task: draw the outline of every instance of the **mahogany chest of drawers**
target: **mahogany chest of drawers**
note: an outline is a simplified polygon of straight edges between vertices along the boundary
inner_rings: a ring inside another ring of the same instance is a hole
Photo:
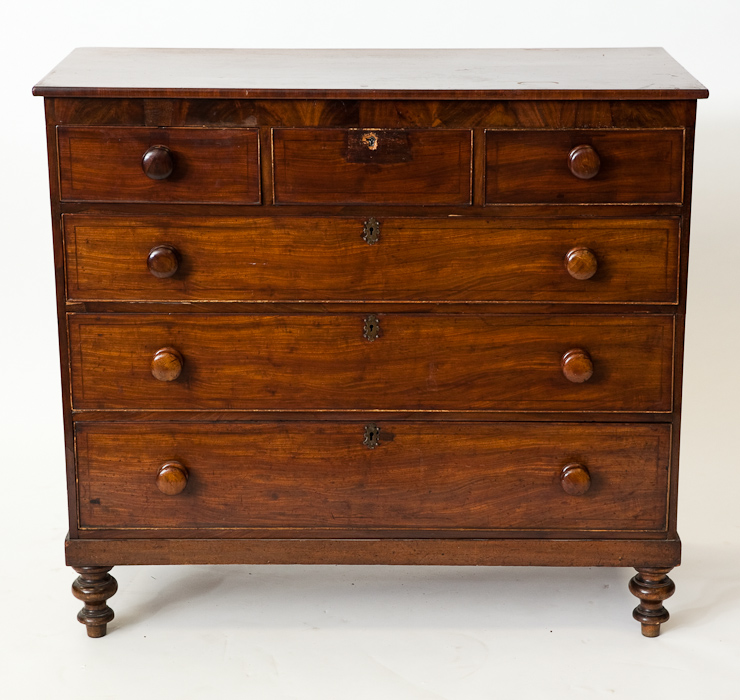
[[[72,591],[85,604],[78,617],[92,637],[104,636],[116,583],[109,573],[113,565],[304,563],[629,566],[639,571],[630,584],[644,635],[657,637],[673,587],[667,573],[681,561],[676,519],[682,356],[696,100],[708,92],[661,49],[501,51],[307,51],[78,49],[33,89],[45,98],[57,286],[70,518],[66,560],[79,574]]]

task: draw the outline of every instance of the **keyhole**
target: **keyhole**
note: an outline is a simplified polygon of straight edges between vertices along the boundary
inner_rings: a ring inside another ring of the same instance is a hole
[[[374,132],[370,132],[363,135],[362,139],[362,143],[370,150],[376,150],[378,146],[378,141],[377,136]]]
[[[376,424],[369,424],[365,426],[363,444],[370,449],[374,449],[378,446],[380,429]]]

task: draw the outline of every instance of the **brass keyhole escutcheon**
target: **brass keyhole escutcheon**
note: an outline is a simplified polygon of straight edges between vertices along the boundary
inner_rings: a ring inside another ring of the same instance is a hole
[[[369,245],[373,245],[379,241],[380,233],[380,223],[375,218],[371,217],[366,221],[364,223],[362,237]]]
[[[368,132],[364,133],[361,139],[362,144],[370,150],[377,150],[378,146],[378,138],[376,132]]]
[[[379,335],[380,331],[379,324],[379,320],[377,316],[372,314],[365,318],[364,323],[364,332],[363,334],[366,339],[371,342],[375,340]]]
[[[365,426],[363,444],[370,449],[374,449],[378,446],[380,429],[375,423],[371,423]]]

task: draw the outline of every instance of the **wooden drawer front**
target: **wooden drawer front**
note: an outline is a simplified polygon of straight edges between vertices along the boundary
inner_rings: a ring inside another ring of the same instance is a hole
[[[593,203],[681,203],[683,198],[684,130],[645,130],[605,131],[595,130],[571,131],[486,131],[486,200],[488,204],[509,203],[541,203],[564,204]],[[581,179],[571,173],[568,163],[570,151],[581,145],[591,146],[597,153],[601,163],[598,173],[590,179]]]
[[[673,318],[669,316],[598,316],[382,314],[375,318],[359,314],[246,315],[178,314],[100,315],[72,314],[69,321],[73,403],[76,409],[213,409],[282,410],[383,409],[391,410],[660,411],[671,411]],[[574,347],[588,352],[593,360],[593,376],[582,384],[567,380],[561,368],[562,357]],[[162,348],[174,348],[183,358],[181,374],[170,382],[153,379],[151,359]],[[370,338],[379,326],[378,338]]]
[[[219,424],[77,424],[77,465],[80,525],[85,528],[312,528],[329,537],[343,529],[442,531],[514,529],[535,530],[661,530],[665,528],[671,428],[667,425],[503,423],[379,423],[379,445],[372,450],[363,444],[366,424],[319,422]],[[166,495],[156,487],[160,466],[175,461],[185,469],[188,478],[181,493]],[[591,487],[580,496],[566,493],[560,481],[563,468],[574,463],[586,468]]]
[[[405,130],[365,129],[273,128],[273,153],[274,199],[277,204],[394,204],[467,205],[471,203],[472,181],[472,131],[465,129],[409,129]]]
[[[61,200],[96,201],[210,203],[260,204],[259,146],[258,129],[151,128],[147,127],[58,127]],[[167,147],[172,163],[172,173],[164,179],[152,179],[145,174],[142,164],[143,155],[154,146]]]
[[[592,303],[615,302],[677,303],[678,219],[618,220],[579,220],[381,219],[379,240],[371,244],[363,238],[364,218],[213,218],[157,217],[135,218],[108,216],[64,215],[68,297],[75,300],[119,300],[412,301],[545,301]],[[596,273],[588,279],[575,279],[566,269],[566,256],[585,247],[596,258]],[[177,260],[177,270],[168,278],[157,278],[147,269],[147,257],[166,247]]]

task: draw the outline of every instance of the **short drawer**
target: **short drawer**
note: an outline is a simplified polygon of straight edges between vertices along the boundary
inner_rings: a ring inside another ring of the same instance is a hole
[[[311,536],[334,536],[346,530],[386,532],[388,536],[413,531],[422,535],[474,536],[497,530],[546,531],[665,530],[671,430],[666,424],[603,424],[378,422],[305,422],[221,424],[77,424],[76,434],[79,523],[83,529],[129,529],[132,537],[142,528],[165,528],[164,537],[178,536],[172,528],[251,528],[256,536],[296,536],[290,529],[311,529]]]
[[[68,201],[210,203],[260,204],[260,192],[259,142],[257,129],[163,128],[135,127],[81,127],[58,127],[57,133],[59,154],[61,199]]]
[[[486,131],[486,200],[488,204],[514,203],[583,204],[626,204],[641,203],[680,204],[683,200],[684,132],[680,129],[657,129],[653,130],[580,130]]]
[[[84,409],[406,410],[625,411],[671,411],[674,319],[667,315],[623,316],[576,315],[572,316],[465,314],[373,314],[227,315],[179,313],[173,314],[90,315],[71,314],[69,324],[73,406]]]
[[[457,302],[516,301],[598,303],[638,302],[676,304],[679,228],[678,219],[558,220],[435,219],[318,217],[245,218],[142,217],[64,215],[68,299],[75,300],[167,301],[228,300],[261,301],[368,301]]]
[[[465,129],[381,129],[275,128],[273,132],[273,156],[274,200],[276,204],[354,204],[467,205],[471,203],[472,183],[472,131]]]

